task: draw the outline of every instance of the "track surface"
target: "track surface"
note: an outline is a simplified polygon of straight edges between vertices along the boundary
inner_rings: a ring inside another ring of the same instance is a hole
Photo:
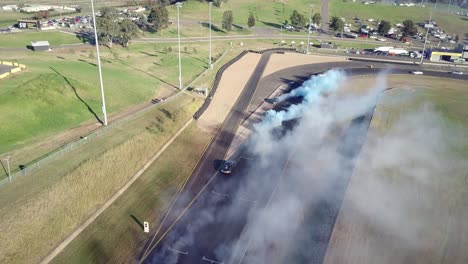
[[[248,250],[248,233],[243,233],[249,211],[265,206],[274,192],[273,187],[268,191],[237,194],[237,190],[245,181],[253,167],[258,167],[254,158],[241,149],[238,155],[238,165],[231,176],[220,175],[216,169],[216,160],[223,159],[239,125],[249,112],[259,106],[268,95],[280,85],[293,82],[297,85],[308,79],[311,75],[326,71],[332,68],[341,68],[351,75],[373,75],[384,69],[393,74],[408,74],[415,66],[398,65],[397,69],[393,65],[373,63],[374,69],[365,68],[367,63],[357,62],[327,63],[292,67],[265,77],[259,81],[271,53],[265,53],[236,103],[197,166],[183,192],[163,224],[160,232],[152,239],[147,242],[145,249],[148,253],[140,252],[138,259],[145,263],[167,263],[169,259],[177,260],[173,263],[252,263],[252,258]],[[334,188],[339,190],[334,197],[315,203],[313,208],[309,208],[307,218],[309,239],[313,244],[302,245],[310,249],[306,255],[300,247],[293,263],[322,263],[328,243],[354,164],[350,163],[347,173],[326,172],[335,178]],[[364,141],[372,112],[353,121],[341,140],[342,145],[337,147],[349,155],[350,160],[357,155]],[[451,75],[447,73],[423,70],[425,75],[440,77],[468,80],[468,76]],[[281,171],[254,177],[264,177],[265,181],[278,182],[281,176]],[[219,245],[231,245],[236,242],[235,250],[219,254]],[[356,130],[362,139],[349,147],[347,135],[356,135]],[[234,207],[239,214],[233,215],[225,209]],[[288,159],[288,153],[284,153],[283,165],[286,166]],[[198,225],[201,219],[208,224]],[[229,256],[219,260],[218,255]],[[211,215],[215,215],[214,219],[205,219]],[[275,257],[272,253],[272,264]],[[310,230],[310,226],[317,227]],[[251,262],[243,262],[247,259]]]
[[[10,71],[13,67],[5,65],[1,65],[0,63],[0,74],[2,74]]]

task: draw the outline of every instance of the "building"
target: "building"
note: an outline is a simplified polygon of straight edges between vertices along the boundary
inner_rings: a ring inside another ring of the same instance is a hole
[[[41,25],[40,20],[28,19],[18,19],[17,22],[18,27],[21,28],[33,28],[40,29],[41,27]]]
[[[462,54],[462,58],[466,60],[464,61],[468,61],[468,45],[464,45],[462,46],[461,44]]]
[[[438,62],[443,61],[452,62],[450,61],[456,60],[460,58],[462,58],[462,50],[458,49],[454,50],[434,49],[428,51],[428,57],[430,61]]]
[[[33,41],[35,42],[31,42],[31,46],[33,51],[46,51],[50,50],[50,45],[48,41]]]

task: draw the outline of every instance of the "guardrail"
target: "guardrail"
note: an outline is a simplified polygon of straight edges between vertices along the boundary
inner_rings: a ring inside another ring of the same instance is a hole
[[[107,133],[113,129],[121,126],[129,121],[139,117],[144,114],[152,110],[163,103],[174,100],[177,97],[190,87],[202,77],[208,73],[211,69],[206,69],[196,76],[189,84],[185,85],[183,89],[179,91],[174,95],[168,98],[164,102],[152,104],[138,111],[109,123],[108,126],[100,127],[89,134],[69,143],[66,144],[50,152],[45,155],[23,165],[19,168],[11,171],[10,177],[12,181],[19,177],[27,175],[61,156],[82,145],[94,140],[96,138]],[[213,64],[218,63],[227,53],[228,49],[226,49],[218,59]],[[0,180],[0,186],[1,186],[9,182],[9,177]]]

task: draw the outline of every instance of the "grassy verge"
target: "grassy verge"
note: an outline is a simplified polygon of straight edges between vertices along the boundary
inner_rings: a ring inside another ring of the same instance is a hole
[[[7,34],[2,34],[2,40],[0,44],[0,48],[26,48],[26,46],[31,45],[31,41],[49,41],[50,45],[53,46],[68,44],[82,43],[75,35],[71,34],[66,34],[61,32],[55,31],[40,31],[38,32],[32,31],[30,32],[13,33]]]
[[[202,154],[212,135],[197,129],[196,124],[192,123],[171,145],[164,153],[122,196],[76,239],[55,259],[52,263],[130,263],[148,238],[140,226],[143,221],[148,221],[152,229],[156,228],[165,209],[181,184],[190,174],[192,169]]]
[[[229,1],[221,6],[221,8],[212,8],[212,22],[221,25],[223,12],[227,10],[233,10],[234,24],[246,26],[250,11],[254,14],[257,22],[257,26],[270,26],[279,27],[283,24],[285,20],[290,20],[290,16],[295,9],[302,13],[305,17],[309,17],[310,4],[314,4],[313,8],[317,13],[320,9],[320,1],[315,0],[311,1],[305,0],[290,0],[286,1],[266,0],[253,1],[243,0],[238,0],[234,1]],[[186,1],[181,9],[181,16],[185,19],[192,19],[206,21],[208,12],[208,4],[195,1]],[[176,11],[175,6],[170,6],[169,11],[171,17],[176,17]]]
[[[95,53],[92,47],[58,49],[47,53],[21,52],[11,52],[3,55],[2,59],[24,63],[27,67],[25,72],[1,81],[0,96],[0,109],[4,114],[0,116],[0,153],[9,152],[12,156],[12,168],[16,168],[20,164],[24,164],[81,135],[74,135],[74,138],[52,137],[61,131],[85,124],[93,124],[97,122],[96,116],[101,117],[101,103]],[[102,48],[103,77],[106,96],[107,109],[110,114],[130,110],[133,106],[149,102],[151,98],[177,93],[178,73],[173,67],[177,64],[176,45],[145,43],[134,43],[127,49],[116,47],[111,50]],[[182,45],[183,82],[187,84],[207,68],[208,44],[191,43]],[[213,43],[213,55],[216,56],[224,52],[225,43]]]
[[[138,169],[157,152],[162,145],[187,121],[200,105],[201,101],[182,94],[177,100],[170,102],[115,130],[103,137],[97,138],[93,141],[69,153],[31,174],[3,187],[0,193],[0,220],[5,224],[0,227],[0,263],[36,263],[50,251],[101,205],[117,190],[131,178]]]

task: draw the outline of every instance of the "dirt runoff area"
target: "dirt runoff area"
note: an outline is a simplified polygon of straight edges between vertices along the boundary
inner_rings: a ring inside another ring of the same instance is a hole
[[[219,128],[242,91],[261,57],[259,54],[248,53],[241,59],[226,70],[223,75],[214,97],[210,105],[206,111],[201,117],[197,123],[200,128],[212,131]],[[343,57],[334,56],[310,55],[292,53],[272,54],[263,74],[262,78],[283,69],[295,66],[317,63],[334,62],[345,61]],[[252,122],[248,121],[243,123],[236,134],[238,135],[242,134],[242,140],[236,139],[234,145],[240,144],[249,134],[246,130],[250,131]],[[231,149],[236,148],[236,146],[231,146]],[[243,125],[250,124],[249,127]]]
[[[222,124],[227,115],[241,93],[262,56],[260,54],[250,53],[246,53],[240,60],[233,64],[224,71],[215,94],[210,105],[197,122],[198,126],[203,129],[211,132],[217,130]]]

